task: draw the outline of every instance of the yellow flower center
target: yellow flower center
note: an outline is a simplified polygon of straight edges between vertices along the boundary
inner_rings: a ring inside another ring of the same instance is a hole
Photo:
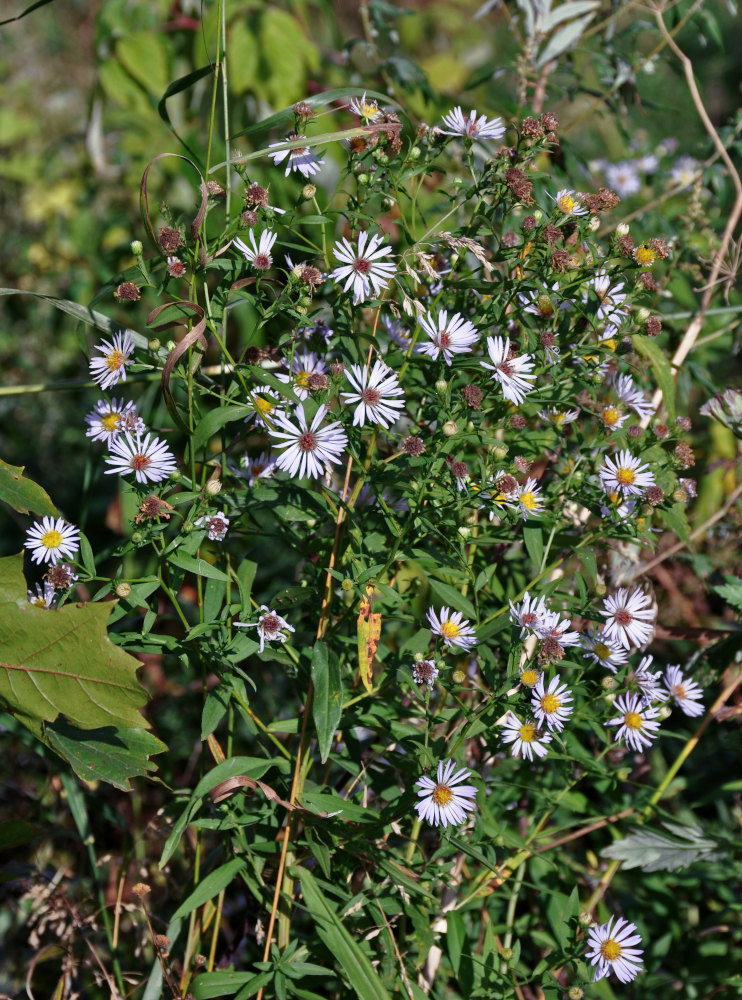
[[[461,630],[459,625],[449,619],[441,623],[440,628],[440,634],[449,639],[459,636]]]
[[[63,541],[63,537],[61,533],[54,529],[53,529],[46,532],[41,538],[41,544],[50,549],[58,548]]]
[[[537,506],[537,499],[533,492],[527,492],[520,495],[519,500],[522,506],[529,510],[534,510]]]
[[[121,351],[115,350],[105,356],[105,364],[108,369],[112,371],[118,370],[125,362],[125,356]]]
[[[635,481],[636,478],[634,470],[628,467],[619,467],[619,468],[616,474],[616,478],[619,483],[626,485],[632,485]]]
[[[560,700],[555,694],[548,693],[543,696],[540,703],[543,711],[547,714],[551,714],[557,711],[561,704]]]
[[[619,409],[614,406],[608,406],[603,409],[601,417],[604,423],[608,426],[614,426],[620,418],[621,414]]]
[[[629,728],[637,730],[641,729],[643,724],[643,720],[640,714],[636,712],[627,712],[624,717],[624,724]]]
[[[681,699],[685,699],[686,697],[685,689],[683,684],[680,684],[673,686],[672,691],[673,696]]]
[[[45,608],[46,604],[44,598],[37,595],[37,596],[31,599],[30,604],[40,607]]]
[[[300,387],[304,389],[308,388],[308,381],[312,373],[308,371],[303,370],[296,374],[296,384]]]
[[[566,417],[566,413],[556,412],[551,415],[551,420],[554,425],[558,427],[562,426],[564,422]]]
[[[262,396],[254,396],[252,399],[253,405],[258,412],[262,415],[270,414],[276,406],[276,403]]]
[[[440,806],[444,806],[448,804],[453,797],[453,792],[451,788],[445,785],[437,785],[432,794],[433,801]]]
[[[111,432],[117,429],[119,425],[119,420],[120,418],[118,413],[110,412],[101,418],[101,423],[105,430]]]
[[[594,646],[594,652],[596,656],[600,659],[608,659],[611,655],[611,651],[607,645],[602,642],[596,642]]]
[[[528,723],[520,727],[519,732],[521,738],[523,742],[528,743],[532,742],[536,737],[536,728],[532,723]]]
[[[615,352],[617,345],[617,341],[613,338],[609,338],[609,339],[602,341],[603,345],[609,350]]]
[[[657,258],[658,254],[652,247],[645,243],[644,243],[635,248],[633,255],[637,263],[644,266],[651,266]]]
[[[361,105],[361,110],[363,117],[369,118],[374,116],[377,113],[378,109],[377,105],[374,103],[370,103],[366,102]]]
[[[533,687],[537,683],[539,675],[538,672],[532,669],[523,670],[521,677],[522,684],[528,687]]]
[[[561,212],[565,214],[572,214],[577,205],[577,201],[569,195],[563,195],[562,197],[558,198],[556,203]]]
[[[619,943],[612,939],[609,939],[601,945],[601,953],[604,958],[609,961],[614,961],[620,956],[622,949]]]

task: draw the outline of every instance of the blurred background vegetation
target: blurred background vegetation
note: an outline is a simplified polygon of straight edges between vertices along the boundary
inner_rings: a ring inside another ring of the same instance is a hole
[[[530,48],[524,43],[525,11],[519,4],[465,0],[412,0],[408,3],[290,0],[275,3],[226,1],[231,136],[312,93],[350,85],[384,91],[405,107],[409,136],[420,121],[433,125],[456,104],[513,121],[535,109],[555,111],[561,120],[559,153],[551,160],[557,186],[592,189],[607,181],[606,165],[656,156],[656,166],[638,172],[636,191],[625,195],[610,224],[629,216],[637,241],[659,235],[674,241],[672,277],[656,306],[663,317],[662,348],[671,354],[693,312],[733,197],[689,96],[678,63],[661,46],[650,12],[639,3],[600,3],[577,46],[544,63],[549,38]],[[159,152],[188,152],[202,166],[207,160],[207,133],[217,32],[216,2],[191,0],[57,0],[0,27],[0,66],[5,85],[0,114],[0,197],[4,234],[0,249],[0,285],[90,304],[143,333],[154,296],[123,308],[112,296],[118,282],[134,262],[129,242],[148,238],[139,213],[139,184],[146,165]],[[62,512],[87,532],[98,552],[120,528],[116,510],[118,480],[96,475],[82,420],[100,394],[87,384],[87,347],[100,338],[39,299],[18,295],[0,298],[1,458],[26,470],[47,489]],[[742,301],[731,263],[730,280],[679,383],[694,425],[700,495],[688,514],[694,526],[718,511],[737,482],[737,443],[731,431],[694,414],[712,392],[741,383],[738,311]],[[712,1],[697,8],[676,39],[693,61],[710,116],[739,162],[741,36],[733,6]],[[721,610],[700,593],[696,581],[742,573],[740,514],[734,510],[673,570],[678,598],[671,612],[679,623],[706,624]],[[72,830],[55,764],[17,735],[8,755],[17,773],[6,785],[6,807],[36,822],[47,822],[56,808],[58,828]],[[146,682],[157,695],[157,728],[173,750],[165,780],[183,788],[192,779],[200,746],[180,745],[181,734],[198,731],[201,700],[184,698],[180,682],[163,679],[161,663],[151,662]],[[152,857],[146,826],[162,802],[154,785],[145,799],[101,791],[99,822],[120,830],[121,850]],[[677,877],[674,891],[662,875],[645,880],[668,921],[666,948],[680,943],[689,920],[706,918],[703,886],[690,874]],[[167,159],[158,168],[151,199],[192,214],[197,202],[193,176],[182,162]],[[267,158],[253,172],[254,179],[271,185],[271,203],[286,206],[298,201],[301,182],[274,169]],[[19,550],[28,519],[0,511],[0,555]],[[684,187],[671,177],[681,155],[706,163],[702,183]],[[78,848],[60,852],[58,839],[40,842],[36,864],[79,863]],[[283,138],[282,130],[236,138],[233,146],[245,152]],[[684,780],[700,791],[714,760],[699,754]],[[148,422],[157,396],[143,384],[133,391]],[[691,3],[668,5],[668,28],[682,24]],[[722,862],[713,906],[740,905],[728,899]],[[163,101],[169,86],[203,69],[201,78]],[[24,0],[3,0],[2,19],[23,13]],[[60,382],[65,385],[30,395],[19,387]],[[702,996],[703,990],[678,983],[678,996]],[[700,958],[712,978],[714,950]],[[317,182],[333,186],[337,175],[328,169]],[[210,162],[223,160],[221,132]],[[341,126],[332,115],[322,119],[323,130]],[[18,776],[26,768],[39,776],[37,783]],[[8,915],[0,920],[0,937],[10,928]],[[330,165],[335,154],[330,145],[322,153]]]

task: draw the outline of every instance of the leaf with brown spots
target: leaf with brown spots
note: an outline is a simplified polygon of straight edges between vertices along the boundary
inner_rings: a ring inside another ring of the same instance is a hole
[[[374,659],[379,645],[381,630],[381,613],[373,612],[372,608],[374,600],[379,596],[375,594],[373,583],[366,586],[366,595],[362,598],[357,627],[359,664],[359,677],[367,691],[371,692],[374,686],[373,669]]]

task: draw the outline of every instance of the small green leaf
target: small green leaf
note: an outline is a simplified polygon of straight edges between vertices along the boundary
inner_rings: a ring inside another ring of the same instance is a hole
[[[193,980],[189,989],[195,1000],[211,1000],[215,998],[229,996],[241,989],[240,996],[246,999],[254,995],[260,988],[270,982],[273,972],[262,972],[258,974],[250,972],[240,972],[233,970],[220,970],[201,974]]]
[[[540,526],[525,524],[523,530],[523,534],[525,546],[535,568],[539,569],[542,561],[544,548],[543,543],[542,530]]]
[[[169,556],[170,563],[184,570],[199,576],[216,580],[229,581],[229,576],[225,573],[209,563],[204,559],[191,556],[183,552],[177,551]]]
[[[198,421],[191,443],[194,453],[207,444],[219,429],[229,422],[244,419],[253,411],[252,407],[243,404],[241,405],[225,405],[211,411]]]
[[[716,842],[704,837],[702,829],[698,825],[686,826],[667,822],[662,825],[679,839],[673,838],[647,828],[637,828],[628,836],[615,842],[603,850],[603,856],[623,862],[624,869],[639,867],[648,872],[663,870],[672,871],[683,869],[699,860],[710,858],[718,846]]]
[[[667,527],[679,537],[685,544],[690,544],[690,526],[687,517],[684,504],[676,503],[670,508],[660,510],[659,512]]]
[[[453,587],[429,576],[428,582],[433,593],[442,601],[444,606],[448,606],[457,611],[461,612],[471,621],[476,622],[477,616],[475,608],[469,600],[462,595]]]
[[[724,599],[729,604],[736,609],[742,611],[742,579],[737,577],[727,576],[725,584],[711,588]]]
[[[332,747],[333,738],[342,714],[343,692],[339,666],[336,657],[328,655],[327,643],[317,642],[312,649],[311,674],[314,687],[313,713],[322,764],[326,761]]]
[[[669,421],[673,421],[676,415],[675,386],[671,367],[667,356],[655,342],[643,335],[636,334],[630,338],[636,351],[650,362],[662,394]]]
[[[58,512],[45,490],[33,481],[23,476],[24,467],[17,467],[7,464],[0,458],[0,500],[6,503],[19,513],[26,514],[31,513],[56,517]]]
[[[175,920],[188,914],[192,911],[217,895],[228,886],[246,865],[246,860],[242,858],[234,858],[217,869],[201,880],[195,889],[181,904],[170,919]]]

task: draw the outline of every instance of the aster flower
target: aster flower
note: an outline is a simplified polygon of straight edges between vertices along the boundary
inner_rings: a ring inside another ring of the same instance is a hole
[[[260,641],[259,652],[263,652],[265,643],[276,641],[283,643],[287,641],[288,637],[287,633],[281,630],[295,631],[294,627],[289,624],[286,620],[266,605],[261,605],[260,609],[263,613],[255,623],[233,622],[235,626],[249,628],[256,627]]]
[[[287,178],[292,171],[300,172],[305,178],[309,178],[320,171],[324,161],[315,155],[310,146],[300,146],[290,149],[282,149],[271,155],[275,166],[287,159],[285,174]],[[306,139],[306,136],[291,132],[283,141],[290,141]],[[282,143],[271,143],[268,148],[273,148]]]
[[[618,327],[626,316],[626,311],[623,305],[627,295],[623,292],[624,283],[622,282],[612,287],[610,277],[603,271],[598,271],[592,280],[588,282],[588,287],[593,289],[599,300],[597,318],[605,323]]]
[[[142,433],[145,429],[144,421],[138,415],[136,406],[133,401],[126,402],[122,399],[112,399],[110,402],[106,400],[98,400],[93,409],[86,415],[85,420],[88,425],[86,436],[90,437],[95,441],[104,441],[109,442],[116,439],[122,431],[138,432]]]
[[[258,243],[256,244],[254,230],[249,230],[250,247],[240,238],[234,238],[234,244],[242,253],[245,258],[255,270],[262,271],[269,269],[273,263],[271,251],[278,235],[270,230],[264,230],[260,235]]]
[[[432,605],[427,612],[427,616],[432,634],[441,637],[446,646],[457,646],[468,651],[477,644],[474,628],[468,620],[462,620],[462,613],[457,611],[451,612],[448,607],[442,607],[438,617],[435,612]]]
[[[650,655],[646,655],[641,660],[639,664],[635,669],[633,673],[633,680],[640,689],[643,705],[649,705],[654,701],[666,696],[658,683],[661,676],[661,671],[653,672],[650,669],[654,658]]]
[[[523,402],[527,393],[535,387],[529,383],[537,377],[530,372],[534,365],[530,355],[525,355],[518,357],[510,357],[510,339],[496,336],[487,338],[487,347],[492,364],[481,362],[482,367],[493,372],[491,377],[501,384],[504,397],[517,405]]]
[[[671,181],[675,184],[679,184],[683,187],[689,187],[694,183],[700,172],[700,165],[696,159],[687,155],[678,157],[669,175]]]
[[[559,612],[548,610],[539,626],[537,633],[541,638],[552,637],[556,638],[562,646],[567,647],[575,646],[580,644],[581,636],[579,632],[575,631],[569,631],[571,624],[570,619],[560,619]]]
[[[471,776],[471,772],[466,768],[457,769],[453,760],[439,762],[437,770],[437,782],[426,776],[422,776],[416,783],[419,801],[415,806],[419,819],[425,820],[435,826],[459,825],[465,821],[468,813],[475,809],[476,786],[460,784]]]
[[[248,395],[247,404],[255,409],[246,419],[247,422],[254,420],[256,426],[267,427],[266,417],[270,420],[274,411],[279,407],[281,400],[275,391],[265,384],[250,390]]]
[[[544,757],[548,752],[547,744],[552,740],[552,736],[539,728],[533,720],[527,720],[523,724],[512,711],[508,711],[501,739],[506,744],[513,743],[512,753],[514,757],[522,756],[533,762],[535,753],[537,757]]]
[[[194,521],[194,525],[208,528],[208,538],[213,541],[223,541],[226,536],[230,521],[223,512],[211,515],[209,514],[202,515]]]
[[[656,719],[659,714],[659,710],[651,706],[643,705],[639,696],[634,694],[625,694],[617,696],[613,708],[620,714],[603,725],[610,726],[619,726],[614,738],[617,742],[624,738],[627,745],[638,752],[642,752],[645,747],[649,747],[656,736],[661,724]]]
[[[431,659],[420,659],[415,662],[412,669],[413,680],[421,687],[425,685],[431,690],[439,674],[439,671],[435,664],[435,661]]]
[[[540,634],[547,620],[549,612],[543,596],[533,596],[532,598],[527,590],[523,596],[521,604],[517,605],[510,601],[510,621],[514,624],[521,626],[520,638],[522,638],[528,634]]]
[[[68,589],[78,578],[71,563],[60,562],[50,566],[45,574],[45,580],[56,590]]]
[[[541,319],[547,321],[552,319],[556,316],[558,311],[567,308],[567,303],[563,303],[559,306],[559,310],[555,306],[552,296],[544,292],[540,293],[535,291],[518,293],[517,298],[519,303],[523,306],[526,313],[532,314],[537,316]],[[560,287],[559,282],[555,282],[551,287],[550,291],[553,293],[558,293]]]
[[[545,724],[552,731],[561,731],[564,727],[564,722],[573,712],[575,706],[568,704],[573,700],[570,690],[566,684],[560,684],[560,676],[554,675],[547,689],[544,684],[543,676],[539,678],[532,692],[531,701],[532,710],[539,725]]]
[[[645,417],[653,412],[654,408],[651,403],[646,398],[643,392],[635,387],[633,380],[630,375],[616,375],[612,382],[618,399],[631,409],[641,418]]]
[[[614,972],[621,983],[631,982],[642,970],[642,950],[634,946],[642,942],[635,925],[622,918],[611,917],[606,923],[591,928],[588,932],[588,949],[585,957],[595,968],[593,982]]]
[[[640,496],[651,486],[655,485],[655,477],[648,465],[643,464],[640,458],[632,456],[628,449],[623,449],[614,458],[606,456],[598,474],[600,478],[602,488],[609,494],[619,492],[629,496]]]
[[[133,472],[138,483],[157,482],[166,479],[176,468],[176,460],[166,443],[148,433],[143,441],[139,432],[134,436],[126,431],[115,441],[111,442],[109,447],[110,453],[104,462],[112,468],[104,470],[106,474],[117,473],[123,477]]]
[[[537,479],[528,477],[526,483],[519,486],[516,496],[516,500],[520,512],[524,520],[528,519],[529,515],[534,515],[538,516],[543,510],[544,500],[537,485]]]
[[[404,407],[404,401],[396,398],[405,394],[399,384],[397,374],[389,368],[381,360],[377,360],[370,371],[364,366],[354,364],[345,374],[355,392],[350,393],[346,392],[341,393],[345,402],[349,404],[357,403],[353,419],[353,425],[365,426],[367,421],[388,428],[398,419]]]
[[[527,665],[519,669],[519,678],[520,682],[523,686],[531,689],[535,687],[543,675],[542,671],[537,666]]]
[[[281,382],[291,385],[297,398],[303,401],[309,396],[308,384],[311,375],[325,373],[326,369],[325,362],[314,352],[303,350],[299,350],[294,353],[291,365],[291,374],[277,374],[276,376]]]
[[[603,599],[604,609],[598,612],[607,619],[603,627],[604,635],[619,644],[625,649],[629,649],[632,645],[641,646],[648,642],[654,631],[655,612],[652,608],[650,597],[638,589],[630,591],[626,588],[620,588],[617,592]]]
[[[552,424],[558,429],[575,421],[579,416],[579,410],[562,411],[554,407],[549,407],[545,410],[539,411],[538,416],[544,421]]]
[[[628,418],[628,414],[622,412],[621,408],[614,404],[608,404],[600,410],[599,417],[606,429],[611,432],[622,427],[625,422]]]
[[[241,456],[240,464],[244,471],[239,475],[244,475],[248,481],[248,486],[251,487],[260,479],[272,478],[275,472],[276,464],[270,453],[261,452],[257,458],[252,458],[245,454]]]
[[[331,272],[331,277],[339,282],[345,281],[344,291],[348,291],[352,286],[354,304],[363,303],[371,294],[378,295],[387,286],[395,271],[394,264],[380,259],[391,253],[391,248],[384,244],[380,235],[374,234],[369,238],[367,232],[363,231],[359,234],[357,252],[345,237],[335,243],[332,254],[342,263]]]
[[[55,598],[55,589],[49,581],[44,581],[43,588],[40,584],[36,584],[35,589],[35,594],[30,588],[27,592],[27,599],[30,604],[44,609],[50,609],[53,607]]]
[[[623,199],[639,192],[641,188],[641,183],[637,161],[622,161],[618,163],[605,165],[604,172],[609,186]]]
[[[31,559],[37,564],[41,562],[55,564],[64,556],[72,559],[79,548],[79,529],[59,518],[55,519],[50,516],[44,516],[40,522],[36,522],[27,530],[27,539],[23,545],[31,551]]]
[[[473,324],[457,313],[449,318],[447,310],[441,310],[435,320],[430,312],[419,318],[420,325],[429,337],[429,343],[415,345],[418,353],[425,354],[436,360],[442,352],[446,365],[451,365],[455,354],[469,352],[472,346],[479,338],[479,334]]]
[[[579,200],[579,196],[571,189],[560,189],[553,198],[559,211],[563,215],[567,215],[578,216],[587,214],[587,209],[583,206]]]
[[[486,505],[478,505],[480,510],[488,510],[488,517],[491,522],[501,509],[517,504],[517,494],[520,486],[514,476],[499,471],[489,478],[483,489],[479,490],[478,497],[492,504],[495,509],[488,509]]]
[[[464,137],[470,139],[486,139],[499,140],[505,134],[506,128],[501,118],[497,118],[488,120],[485,115],[477,116],[476,110],[471,110],[470,114],[465,118],[461,107],[458,106],[442,117],[444,125],[448,128],[440,130],[445,134]]]
[[[581,640],[582,645],[587,651],[582,657],[590,659],[597,664],[608,669],[615,674],[618,667],[628,662],[628,654],[621,644],[616,642],[606,634],[601,624],[590,634],[582,635]]]
[[[115,334],[111,341],[103,340],[99,344],[95,345],[94,350],[100,351],[103,357],[92,358],[89,363],[89,368],[92,379],[104,390],[126,379],[126,365],[130,363],[129,358],[134,350],[134,344],[129,332]]]
[[[405,351],[409,348],[411,340],[410,332],[405,328],[399,320],[385,315],[382,318],[382,324],[387,335],[394,343]]]
[[[294,409],[294,419],[298,422],[298,426],[292,422],[287,412],[278,410],[274,416],[274,425],[269,431],[278,449],[284,449],[276,460],[276,467],[296,478],[316,478],[321,477],[329,463],[338,464],[340,455],[348,443],[347,435],[337,420],[321,427],[322,422],[328,411],[326,405],[319,406],[310,424],[308,424],[304,407],[302,403]]]
[[[350,111],[365,122],[372,122],[383,116],[376,101],[372,99],[367,99],[365,90],[361,98],[354,98],[350,101],[349,108]]]
[[[667,698],[672,698],[677,706],[681,709],[684,714],[690,717],[696,717],[704,714],[704,707],[702,703],[702,690],[698,684],[691,679],[686,679],[680,667],[676,665],[666,667],[664,678],[666,689],[663,693]]]

